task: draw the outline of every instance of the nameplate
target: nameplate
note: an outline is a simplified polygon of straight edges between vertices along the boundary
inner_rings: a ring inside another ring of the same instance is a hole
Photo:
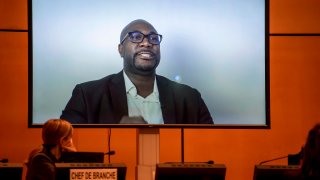
[[[70,180],[117,180],[118,178],[117,169],[115,168],[101,168],[99,169],[70,169]]]

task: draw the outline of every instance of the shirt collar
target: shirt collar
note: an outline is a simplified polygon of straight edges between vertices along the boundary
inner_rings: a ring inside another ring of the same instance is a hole
[[[127,75],[123,69],[123,73],[125,84],[126,92],[127,94],[131,94],[133,96],[137,96],[137,90],[135,86],[132,82]],[[158,99],[159,95],[159,91],[158,90],[156,78],[155,77],[153,92],[148,96],[152,95],[156,96]]]

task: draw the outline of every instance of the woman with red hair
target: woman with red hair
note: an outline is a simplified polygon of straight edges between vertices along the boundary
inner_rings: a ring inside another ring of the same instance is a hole
[[[27,164],[27,169],[26,180],[55,180],[56,170],[55,164],[61,156],[62,151],[76,151],[76,150],[72,141],[73,132],[73,128],[71,124],[67,121],[60,119],[50,119],[43,125],[42,130],[42,137],[43,143],[41,147],[34,150],[30,153]]]

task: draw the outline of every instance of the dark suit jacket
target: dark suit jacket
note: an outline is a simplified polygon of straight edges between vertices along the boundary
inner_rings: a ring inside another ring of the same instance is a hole
[[[120,73],[107,76],[99,80],[91,81],[76,85],[73,91],[72,96],[62,113],[60,119],[65,119],[74,124],[118,124],[123,116],[128,116],[128,112],[127,99],[123,74],[122,70]],[[200,94],[197,90],[185,85],[174,82],[162,76],[156,75],[159,93],[159,97],[164,121],[165,124],[212,124],[213,122],[212,118]]]

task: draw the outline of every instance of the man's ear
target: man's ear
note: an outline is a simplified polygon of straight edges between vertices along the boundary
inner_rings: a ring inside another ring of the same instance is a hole
[[[118,51],[121,57],[123,57],[123,52],[124,52],[123,48],[124,48],[122,44],[119,44],[118,47]]]

